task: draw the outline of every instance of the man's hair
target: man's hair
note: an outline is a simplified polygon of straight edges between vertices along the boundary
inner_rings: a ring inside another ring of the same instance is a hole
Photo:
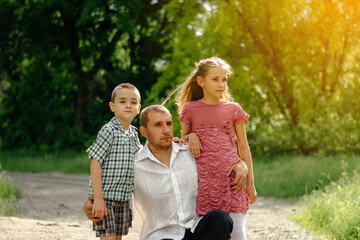
[[[170,114],[169,110],[165,107],[161,105],[152,105],[143,109],[140,115],[140,120],[141,126],[146,127],[147,127],[148,121],[149,123],[148,114],[151,112],[157,112],[168,113]]]
[[[115,101],[116,93],[118,90],[123,89],[132,89],[136,91],[137,91],[138,95],[139,95],[139,101],[141,101],[141,97],[140,96],[141,96],[139,90],[133,85],[129,83],[122,83],[118,85],[113,89],[111,97],[111,101],[113,102]]]

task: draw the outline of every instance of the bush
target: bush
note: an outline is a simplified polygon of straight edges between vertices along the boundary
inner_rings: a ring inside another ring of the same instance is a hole
[[[348,164],[349,168],[353,170],[357,169],[360,170],[359,166],[360,156],[346,157],[337,156],[331,157],[321,157],[299,156],[279,156],[271,158],[259,158],[255,156],[253,157],[254,165],[254,169],[255,183],[259,196],[270,197],[279,197],[284,198],[299,197],[310,193],[314,190],[322,189],[333,181],[336,182],[341,176],[342,170],[342,162]]]
[[[303,212],[299,215],[295,216],[295,220],[298,220],[302,226],[316,231],[320,234],[324,234],[331,237],[333,239],[349,239],[351,240],[360,239],[360,174],[356,173],[350,178],[345,172],[342,177],[337,183],[333,182],[322,191],[317,191],[309,196],[304,198],[305,206],[304,204]]]
[[[14,215],[16,214],[16,210],[14,206],[13,205],[14,200],[15,202],[16,197],[18,197],[20,193],[18,188],[14,185],[14,182],[4,173],[6,172],[1,172],[0,175],[0,216],[9,216]]]

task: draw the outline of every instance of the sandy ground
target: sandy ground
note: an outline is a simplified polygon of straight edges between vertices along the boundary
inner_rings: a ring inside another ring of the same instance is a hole
[[[96,239],[91,227],[91,223],[84,215],[82,211],[83,204],[87,197],[88,182],[89,176],[85,175],[69,175],[58,173],[7,173],[11,178],[15,179],[16,183],[21,188],[21,196],[17,203],[18,217],[0,217],[0,239],[8,240],[29,239],[36,240],[49,239],[53,240],[74,239],[85,239],[89,240]],[[263,198],[260,197],[255,204],[251,206],[246,218],[247,236],[248,240],[259,239],[289,240],[294,239],[318,239],[289,219],[295,214],[298,209],[298,204],[281,199]],[[138,229],[132,228],[128,236],[123,237],[124,240],[134,240],[139,239]]]

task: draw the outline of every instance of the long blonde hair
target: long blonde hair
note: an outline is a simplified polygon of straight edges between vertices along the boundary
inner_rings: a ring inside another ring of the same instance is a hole
[[[183,108],[186,103],[190,101],[194,101],[203,98],[203,92],[202,88],[198,85],[197,81],[197,77],[200,76],[205,79],[207,75],[209,70],[213,67],[221,67],[227,71],[227,76],[230,76],[232,73],[232,69],[230,65],[224,60],[220,58],[216,57],[209,57],[211,58],[202,59],[195,63],[196,68],[192,72],[186,80],[181,86],[180,91],[176,98],[176,103],[178,106],[178,113],[181,114]],[[233,98],[227,85],[225,90],[221,97],[221,99],[228,101],[233,101]]]

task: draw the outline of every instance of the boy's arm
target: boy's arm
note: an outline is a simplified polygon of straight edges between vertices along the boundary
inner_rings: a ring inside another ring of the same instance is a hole
[[[94,195],[94,202],[92,212],[93,217],[98,217],[102,218],[107,215],[107,208],[104,201],[103,196],[102,190],[101,173],[101,168],[100,164],[96,159],[92,158],[91,163],[90,169],[91,173],[91,179],[93,187]]]
[[[244,160],[248,168],[247,181],[247,186],[246,184],[248,197],[249,199],[249,203],[252,204],[256,201],[257,197],[257,193],[255,187],[254,182],[253,165],[250,150],[247,139],[245,127],[245,123],[246,122],[242,121],[235,124],[236,135],[240,157]]]

